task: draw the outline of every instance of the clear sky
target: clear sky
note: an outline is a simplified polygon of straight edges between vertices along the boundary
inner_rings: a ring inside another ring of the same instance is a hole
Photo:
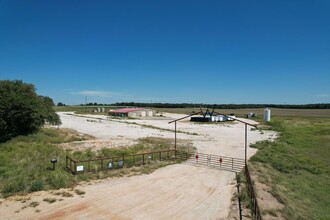
[[[38,94],[51,97],[55,103],[76,104],[84,103],[87,96],[87,102],[109,103],[130,101],[137,102],[174,102],[232,104],[262,103],[287,104],[330,103],[330,0],[216,0],[212,1],[176,0],[109,0],[105,1],[63,0],[0,0],[0,79],[19,79],[36,86]]]

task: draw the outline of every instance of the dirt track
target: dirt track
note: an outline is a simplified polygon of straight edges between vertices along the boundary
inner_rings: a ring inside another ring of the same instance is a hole
[[[0,215],[5,219],[140,219],[227,219],[232,195],[234,191],[234,173],[206,168],[185,164],[179,164],[166,167],[158,170],[151,174],[138,176],[109,179],[90,185],[83,185],[78,187],[87,193],[83,197],[76,195],[72,198],[68,198],[51,204],[42,202],[43,198],[52,197],[49,192],[41,192],[31,195],[31,201],[41,201],[36,213],[31,207],[21,211],[19,202],[11,201],[4,201],[0,210]],[[178,122],[178,129],[187,132],[194,132],[200,135],[178,134],[178,138],[192,140],[198,151],[235,157],[244,158],[244,126],[236,123],[230,125],[226,124],[195,124],[187,122]],[[67,115],[61,114],[63,123],[62,127],[72,128],[84,133],[91,134],[101,140],[112,141],[114,146],[133,143],[136,138],[150,136],[174,138],[173,132],[143,127],[137,125],[111,121],[91,122],[84,118]],[[168,124],[168,120],[134,120],[135,123],[147,124],[162,128],[174,129],[173,124]],[[274,133],[268,132],[262,134],[258,131],[249,131],[249,143],[274,137]],[[249,156],[253,154],[256,150],[248,149]]]

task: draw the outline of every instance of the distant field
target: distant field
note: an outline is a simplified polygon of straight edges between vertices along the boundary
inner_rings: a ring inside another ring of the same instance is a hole
[[[330,109],[287,109],[271,108],[271,115],[274,116],[292,116],[323,117],[329,117],[330,119]],[[254,109],[216,109],[215,111],[220,113],[227,114],[233,113],[238,116],[241,117],[245,117],[246,113],[252,112],[256,114],[260,117],[263,117],[263,113],[264,109],[260,108],[256,108]],[[176,113],[189,114],[193,112],[198,112],[201,110],[197,108],[163,108],[161,109],[155,109],[162,112]],[[203,109],[204,112],[207,109]]]
[[[122,107],[106,106],[56,106],[54,107],[55,111],[62,112],[66,112],[71,111],[82,114],[87,113],[89,114],[94,112],[92,111],[95,110],[98,108],[105,108],[105,112],[109,111],[111,109],[117,109]]]
[[[330,109],[289,109],[271,108],[271,116],[283,116],[281,117],[289,116],[312,117],[325,117],[330,118]],[[77,113],[92,113],[92,111],[98,108],[105,108],[106,112],[111,109],[124,108],[117,106],[55,106],[55,111],[74,111]],[[263,108],[255,108],[251,109],[216,109],[215,111],[220,113],[227,114],[232,113],[240,117],[245,117],[246,114],[251,112],[256,114],[260,117],[263,117]],[[161,112],[175,113],[184,114],[190,114],[193,112],[198,112],[201,110],[198,108],[155,108],[156,111]],[[207,109],[203,109],[204,112]]]

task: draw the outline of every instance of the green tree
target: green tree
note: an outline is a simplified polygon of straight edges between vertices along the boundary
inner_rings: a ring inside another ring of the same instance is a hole
[[[56,125],[61,124],[60,118],[58,114],[57,115],[53,108],[55,104],[54,104],[53,100],[49,97],[45,96],[39,96],[41,103],[41,107],[40,109],[42,113],[42,115],[46,122],[52,124],[52,125]]]
[[[52,99],[48,97],[39,96],[36,94],[34,85],[24,83],[19,80],[12,81],[8,80],[0,80],[0,143],[18,135],[28,134],[36,131],[47,122],[54,124],[60,124],[61,122],[59,117],[52,108],[54,104]]]

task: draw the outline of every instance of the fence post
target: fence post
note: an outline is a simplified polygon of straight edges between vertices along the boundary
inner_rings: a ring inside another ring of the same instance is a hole
[[[66,154],[66,168],[68,168],[68,156]]]
[[[101,159],[101,172],[103,169],[103,159]]]
[[[142,165],[146,164],[144,162],[144,153],[143,156],[143,161]]]
[[[74,161],[74,174],[76,174],[76,169],[77,171],[76,166],[76,161]]]
[[[240,189],[240,178],[238,174],[237,173],[236,171],[237,188],[238,194],[238,198],[239,212],[240,220],[242,220],[242,211],[241,204]]]
[[[234,159],[232,157],[232,170],[234,170]]]

